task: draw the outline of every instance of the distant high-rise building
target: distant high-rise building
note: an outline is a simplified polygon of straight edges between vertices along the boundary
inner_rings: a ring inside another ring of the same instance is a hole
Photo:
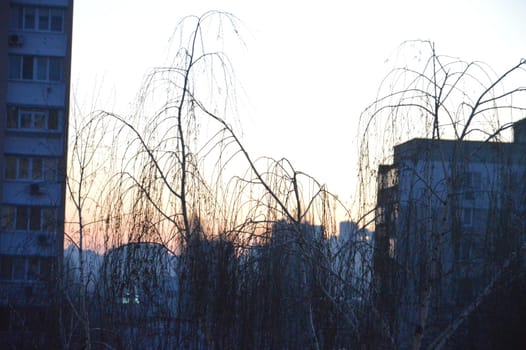
[[[64,236],[65,187],[72,34],[73,0],[0,0],[0,35],[3,39],[0,43],[0,199],[1,203],[0,236],[0,347],[18,339],[20,331],[44,334],[49,334],[50,311],[58,295],[58,275],[62,261]],[[15,343],[22,346],[42,346],[40,336],[34,336],[29,344]]]
[[[460,319],[463,311],[472,306],[494,281],[502,269],[509,265],[510,260],[521,256],[525,242],[526,222],[526,119],[514,124],[515,139],[512,143],[448,140],[414,139],[394,147],[393,164],[379,166],[374,257],[374,275],[373,282],[376,305],[390,325],[397,348],[410,348],[413,339],[423,333],[423,346],[427,348],[452,324]],[[447,347],[456,348],[479,348],[488,341],[485,337],[491,333],[470,328],[458,342]]]

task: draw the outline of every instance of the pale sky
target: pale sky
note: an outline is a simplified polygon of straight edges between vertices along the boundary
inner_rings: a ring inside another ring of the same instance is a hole
[[[437,53],[486,62],[498,72],[502,72],[526,56],[526,0],[453,0],[431,1],[420,0],[332,1],[279,1],[271,0],[256,2],[236,0],[226,1],[197,0],[185,1],[163,0],[75,0],[72,78],[72,88],[82,108],[89,109],[94,100],[97,107],[123,114],[127,112],[147,71],[168,61],[169,39],[179,21],[186,15],[200,15],[208,10],[222,10],[232,13],[243,22],[241,32],[245,45],[226,53],[234,63],[240,97],[239,116],[245,145],[253,156],[287,157],[300,170],[308,173],[324,183],[345,202],[350,203],[355,189],[357,154],[356,148],[357,124],[360,113],[374,99],[379,83],[392,66],[388,60],[404,40],[425,39],[435,41]]]

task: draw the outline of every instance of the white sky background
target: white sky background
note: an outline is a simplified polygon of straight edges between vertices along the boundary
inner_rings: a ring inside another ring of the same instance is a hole
[[[358,119],[361,111],[374,99],[380,81],[392,66],[387,60],[404,40],[429,39],[435,42],[437,53],[460,57],[465,60],[478,60],[486,62],[498,72],[502,72],[526,56],[526,0],[458,0],[426,1],[422,0],[332,1],[301,1],[271,0],[255,2],[238,0],[223,1],[199,0],[180,1],[168,0],[75,0],[72,79],[72,88],[82,109],[89,110],[94,102],[97,107],[123,114],[127,112],[148,70],[166,63],[170,37],[181,18],[188,15],[198,15],[213,9],[231,12],[244,23],[241,33],[246,45],[233,52],[226,52],[234,64],[240,97],[239,116],[245,144],[252,156],[287,157],[297,169],[306,172],[325,184],[345,202],[350,204],[355,187],[357,156],[356,140]]]

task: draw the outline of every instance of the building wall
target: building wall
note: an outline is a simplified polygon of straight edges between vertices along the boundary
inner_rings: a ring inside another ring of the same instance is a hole
[[[73,0],[0,0],[0,34],[3,38],[0,42],[0,172],[0,305],[2,316],[2,327],[9,323],[5,310],[24,309],[23,314],[30,318],[36,307],[46,311],[58,299],[58,280],[63,257],[65,190],[70,82],[73,7]],[[0,343],[0,346],[43,346],[43,344]],[[19,338],[1,333],[3,341]],[[47,334],[50,329],[42,329]]]
[[[0,152],[3,153],[5,136],[6,110],[4,107],[6,105],[7,91],[7,83],[8,67],[7,63],[8,59],[7,53],[8,49],[8,41],[4,39],[5,40],[0,40]],[[0,0],[0,38],[7,38],[8,33],[9,13],[9,0]],[[3,157],[0,157],[0,174],[4,174],[4,161]],[[2,196],[3,186],[0,186],[0,199]]]
[[[520,237],[526,222],[523,203],[524,191],[523,180],[526,173],[526,159],[520,143],[508,144],[422,140],[413,140],[395,147],[394,153],[395,165],[380,167],[377,216],[377,234],[375,240],[375,287],[378,293],[376,300],[379,307],[385,313],[400,348],[409,348],[418,326],[426,291],[432,290],[425,331],[424,346],[449,325],[460,313],[483,289],[505,259],[509,258],[514,250],[519,249]]]

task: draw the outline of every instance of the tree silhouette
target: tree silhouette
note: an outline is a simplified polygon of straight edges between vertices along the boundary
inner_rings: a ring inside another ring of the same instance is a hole
[[[462,322],[444,316],[445,300],[467,297],[457,306],[465,312],[456,315],[463,320],[476,309],[477,300],[488,292],[482,287],[467,286],[474,281],[495,289],[495,279],[519,250],[517,231],[506,229],[503,223],[511,223],[510,212],[501,198],[511,195],[510,184],[504,179],[512,173],[524,172],[522,161],[500,149],[500,142],[510,138],[508,129],[512,127],[515,118],[523,118],[526,106],[523,101],[526,89],[520,85],[526,63],[524,59],[501,75],[496,75],[485,63],[467,62],[451,57],[437,55],[432,42],[412,41],[402,44],[402,55],[414,58],[394,68],[381,83],[377,99],[361,115],[360,173],[362,210],[376,221],[375,268],[376,303],[384,313],[383,321],[390,325],[387,332],[382,331],[386,338],[400,341],[399,346],[418,349],[427,344],[444,344]],[[503,259],[495,259],[490,255],[498,244],[492,235],[497,232],[514,240],[503,252]],[[470,167],[475,163],[487,167],[482,176],[485,188],[480,188],[481,179],[471,177]],[[483,262],[462,255],[470,244],[477,244],[487,242],[485,247],[472,247]],[[470,235],[464,227],[468,216],[483,225]],[[489,211],[477,214],[475,209],[465,209],[465,200],[470,200]],[[476,270],[484,266],[484,271],[461,279],[466,265]],[[496,169],[500,156],[515,163]],[[465,282],[469,292],[457,290],[453,281]],[[495,146],[489,157],[483,146],[492,141]],[[497,225],[485,222],[484,215],[499,221]],[[390,155],[393,148],[400,144],[394,160]],[[379,205],[374,212],[370,210],[375,204],[377,189]],[[403,143],[418,138],[428,139],[411,143]],[[395,228],[396,233],[384,231],[387,227]],[[525,218],[521,216],[514,222],[523,223]],[[394,166],[379,166],[394,161]],[[469,243],[468,236],[476,237]]]
[[[104,256],[94,289],[88,292],[81,277],[80,303],[73,308],[71,319],[77,319],[83,327],[79,342],[115,347],[141,347],[149,345],[138,341],[141,334],[146,331],[151,346],[163,345],[189,349],[212,348],[332,348],[360,342],[361,326],[357,308],[365,304],[367,282],[354,268],[356,254],[346,254],[356,241],[350,240],[334,249],[329,238],[335,234],[335,208],[341,204],[324,185],[294,167],[288,159],[252,158],[237,131],[239,122],[236,115],[234,70],[223,50],[231,40],[240,41],[238,20],[231,14],[213,11],[182,21],[173,37],[179,40],[172,62],[149,73],[139,94],[135,112],[130,116],[108,111],[91,112],[77,140],[86,135],[91,148],[75,148],[93,168],[82,177],[86,161],[72,162],[71,191],[78,222],[78,232],[71,231],[72,240],[78,245],[81,265],[83,247],[87,236]],[[129,256],[134,247],[160,247],[173,263],[175,280],[161,278],[150,266],[155,259]],[[141,297],[148,289],[148,282],[163,280],[166,285],[148,298]],[[164,291],[177,294],[164,314],[153,299],[167,300]],[[96,127],[99,133],[89,134],[90,127]],[[83,302],[94,307],[86,311]],[[138,305],[143,299],[148,305]]]

